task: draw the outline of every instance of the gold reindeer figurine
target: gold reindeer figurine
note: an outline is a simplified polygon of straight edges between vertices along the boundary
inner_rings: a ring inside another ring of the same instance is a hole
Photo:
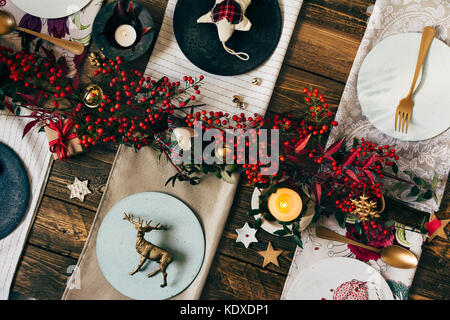
[[[163,282],[160,287],[164,287],[168,284],[166,280],[167,276],[166,268],[173,261],[173,256],[167,251],[158,247],[147,241],[144,238],[145,233],[149,232],[153,230],[167,230],[167,226],[158,224],[154,227],[150,226],[151,220],[144,225],[143,224],[144,222],[140,217],[136,223],[132,214],[127,215],[125,212],[123,220],[127,220],[134,225],[134,227],[138,230],[136,244],[136,251],[140,254],[141,258],[137,267],[133,271],[128,274],[134,275],[141,267],[147,259],[159,262],[159,268],[155,271],[147,275],[147,277],[150,277],[161,271],[163,276]]]

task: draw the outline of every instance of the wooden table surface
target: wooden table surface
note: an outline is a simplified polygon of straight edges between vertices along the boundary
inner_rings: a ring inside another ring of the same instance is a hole
[[[68,162],[54,161],[47,185],[18,267],[11,291],[39,299],[61,299],[71,266],[75,265],[86,240],[99,203],[117,150],[117,146],[102,146],[72,158]],[[370,9],[376,0],[305,0],[302,7],[269,108],[270,112],[280,113],[287,111],[294,112],[300,108],[303,87],[310,86],[319,88],[333,108],[337,108],[355,56],[367,25]],[[247,249],[241,244],[237,244],[235,230],[253,219],[245,214],[250,207],[252,188],[244,183],[242,178],[201,299],[279,299],[293,256],[295,245],[288,240],[259,231],[257,235],[260,241]],[[450,299],[449,241],[437,237],[432,243],[425,245],[418,269],[409,295],[409,299]],[[75,177],[89,181],[89,188],[94,192],[86,197],[84,202],[69,197],[70,193],[66,185],[73,183]],[[256,253],[266,248],[269,240],[276,248],[284,251],[279,259],[280,267],[272,265],[262,268],[262,257]],[[159,31],[167,0],[139,0],[150,10]],[[442,219],[450,217],[449,202],[449,185],[437,216]],[[137,65],[143,69],[151,52],[137,61]],[[85,63],[83,73],[85,77],[89,74],[89,65]]]

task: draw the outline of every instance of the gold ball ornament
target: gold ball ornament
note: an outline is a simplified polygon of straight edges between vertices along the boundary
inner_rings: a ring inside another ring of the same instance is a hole
[[[83,96],[83,101],[86,106],[90,108],[95,108],[99,106],[102,100],[103,92],[102,88],[98,85],[92,84],[87,87]]]

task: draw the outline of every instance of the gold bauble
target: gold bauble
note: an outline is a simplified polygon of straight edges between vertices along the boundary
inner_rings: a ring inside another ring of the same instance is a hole
[[[90,108],[95,108],[99,106],[102,100],[103,92],[103,91],[100,86],[93,84],[87,87],[84,94],[83,99],[84,104]]]

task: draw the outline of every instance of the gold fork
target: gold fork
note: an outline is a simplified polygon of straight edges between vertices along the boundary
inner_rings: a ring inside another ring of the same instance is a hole
[[[426,26],[423,30],[417,63],[413,80],[410,90],[407,96],[400,101],[395,113],[395,131],[397,131],[397,123],[398,125],[398,131],[401,132],[407,133],[409,124],[411,119],[414,102],[413,103],[412,97],[416,82],[424,61],[426,57],[431,44],[436,32],[434,28],[430,26]]]

